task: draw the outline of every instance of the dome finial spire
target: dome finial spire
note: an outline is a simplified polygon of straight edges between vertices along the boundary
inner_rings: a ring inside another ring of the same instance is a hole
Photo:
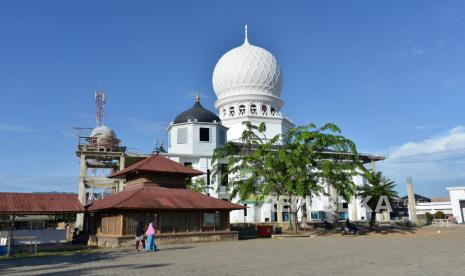
[[[246,24],[244,29],[245,31],[245,37],[244,44],[247,43],[248,43],[248,25]]]
[[[195,98],[196,102],[200,102],[200,94],[198,91]]]

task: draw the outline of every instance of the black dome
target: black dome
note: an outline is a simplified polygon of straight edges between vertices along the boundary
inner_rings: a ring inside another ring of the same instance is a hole
[[[211,123],[215,122],[215,121],[219,123],[221,121],[219,117],[217,115],[210,111],[206,109],[200,104],[200,100],[198,96],[195,103],[192,108],[189,109],[183,112],[176,117],[174,121],[174,124],[185,123],[189,121],[190,119],[193,123],[196,119],[197,122],[204,122]]]

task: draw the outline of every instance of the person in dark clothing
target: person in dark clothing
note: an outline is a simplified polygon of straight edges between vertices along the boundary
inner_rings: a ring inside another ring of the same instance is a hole
[[[78,237],[79,239],[78,233],[79,235],[79,230],[78,228],[74,228],[74,230],[72,236],[72,244],[79,244]]]
[[[324,227],[326,230],[332,230],[334,228],[332,224],[325,220],[323,221]]]
[[[356,226],[354,225],[356,224],[350,223],[349,219],[347,219],[345,223],[344,230],[346,233],[357,234],[357,230],[358,230]]]
[[[136,227],[135,235],[136,245],[136,250],[138,253],[139,249],[139,243],[142,242],[142,248],[145,248],[144,232],[144,228],[141,222],[139,222]]]

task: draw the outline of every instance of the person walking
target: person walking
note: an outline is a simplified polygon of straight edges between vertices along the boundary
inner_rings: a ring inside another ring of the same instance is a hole
[[[145,246],[145,241],[144,237],[143,226],[141,222],[139,222],[136,227],[135,235],[136,247],[136,252],[139,252],[139,243],[142,242],[142,247],[144,250]]]
[[[146,232],[147,238],[147,242],[145,247],[145,251],[156,251],[157,249],[154,239],[155,235],[155,229],[153,225],[153,223],[150,223],[148,227]]]

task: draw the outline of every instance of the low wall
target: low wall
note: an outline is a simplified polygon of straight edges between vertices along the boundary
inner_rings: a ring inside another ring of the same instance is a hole
[[[65,229],[42,229],[40,230],[14,230],[13,235],[15,237],[28,237],[32,236],[37,237],[37,243],[39,244],[60,243],[64,243],[68,241],[66,236],[67,230]],[[14,240],[15,244],[30,244],[30,240]],[[5,237],[9,237],[9,231],[1,231],[0,236]]]
[[[155,236],[155,242],[157,245],[186,243],[201,242],[222,241],[225,240],[238,240],[238,232],[232,231],[226,232],[213,232],[197,233],[175,234],[161,234]],[[135,237],[133,236],[116,237],[102,236],[94,236],[89,238],[100,247],[131,247],[135,245]]]

